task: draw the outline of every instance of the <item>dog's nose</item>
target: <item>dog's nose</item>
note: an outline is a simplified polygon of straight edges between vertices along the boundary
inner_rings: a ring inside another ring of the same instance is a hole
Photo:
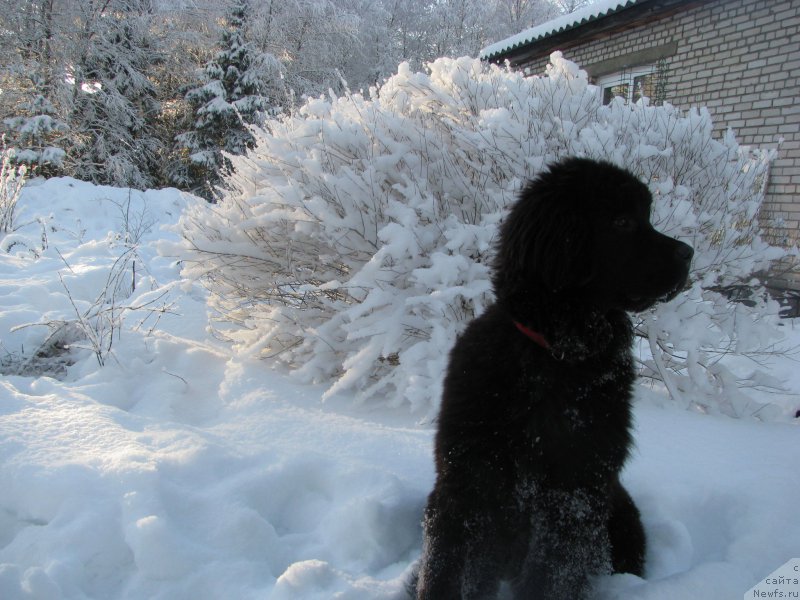
[[[691,259],[693,257],[694,251],[692,247],[682,242],[678,242],[675,251],[676,256],[681,260],[688,263]]]

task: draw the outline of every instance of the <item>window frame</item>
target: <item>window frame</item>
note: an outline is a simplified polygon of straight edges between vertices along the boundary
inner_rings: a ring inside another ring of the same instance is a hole
[[[612,96],[609,102],[605,102],[605,94],[606,90],[618,86],[628,85],[624,98],[626,104],[632,103],[635,92],[635,87],[634,83],[636,78],[649,75],[656,77],[655,85],[658,86],[659,69],[657,64],[651,64],[631,69],[610,73],[596,78],[594,85],[598,86],[601,102],[605,105],[609,104],[615,97],[624,97],[621,95]]]

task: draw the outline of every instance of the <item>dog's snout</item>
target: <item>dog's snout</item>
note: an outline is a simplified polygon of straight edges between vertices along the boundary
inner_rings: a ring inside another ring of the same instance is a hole
[[[692,247],[682,242],[678,242],[675,250],[675,254],[677,258],[681,260],[688,263],[692,259],[694,252]]]

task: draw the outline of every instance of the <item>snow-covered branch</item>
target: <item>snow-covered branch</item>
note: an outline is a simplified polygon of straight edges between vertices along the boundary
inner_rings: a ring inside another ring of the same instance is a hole
[[[604,159],[629,168],[649,184],[655,198],[653,220],[661,230],[689,242],[697,250],[691,286],[674,301],[639,317],[638,330],[652,342],[653,356],[644,362],[648,377],[662,378],[676,397],[689,381],[703,396],[704,409],[739,415],[755,413],[747,402],[730,398],[730,379],[710,357],[722,347],[728,353],[755,352],[774,343],[778,305],[756,291],[749,304],[731,302],[717,290],[740,282],[757,289],[753,276],[785,252],[769,246],[759,235],[758,217],[772,152],[740,147],[731,133],[714,140],[710,115],[705,109],[683,112],[669,105],[652,106],[645,100],[630,107],[618,100],[605,107],[584,72],[556,53],[545,77],[531,77],[469,59],[439,59],[417,73],[407,65],[368,96],[352,94],[311,99],[291,117],[269,122],[269,132],[260,132],[255,152],[235,160],[236,175],[229,183],[233,189],[217,207],[197,206],[183,217],[186,274],[205,280],[221,320],[239,325],[223,329],[239,351],[272,358],[304,380],[329,382],[329,394],[341,392],[434,414],[449,347],[462,327],[491,301],[488,267],[496,228],[523,182],[560,156],[578,155]]]

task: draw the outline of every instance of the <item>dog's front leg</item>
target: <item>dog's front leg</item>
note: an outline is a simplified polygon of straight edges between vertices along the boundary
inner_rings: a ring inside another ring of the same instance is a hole
[[[536,507],[532,514],[532,536],[528,556],[519,576],[511,582],[514,599],[519,600],[583,600],[591,597],[591,577],[611,572],[610,546],[608,532],[608,509],[603,496],[586,490],[559,491],[551,489],[537,498]]]
[[[430,499],[425,515],[423,552],[418,575],[416,595],[417,600],[487,600],[495,597],[499,586],[501,565],[494,545],[497,539],[496,529],[484,511],[470,511],[451,502],[446,506],[438,505],[435,490]]]

